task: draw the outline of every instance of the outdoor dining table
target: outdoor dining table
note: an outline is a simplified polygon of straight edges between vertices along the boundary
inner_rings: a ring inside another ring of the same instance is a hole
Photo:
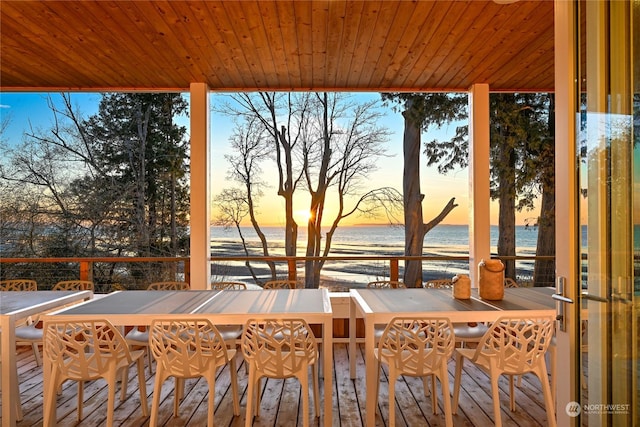
[[[360,314],[364,318],[365,335],[366,394],[376,389],[375,384],[378,380],[374,353],[374,325],[385,325],[395,317],[439,316],[449,318],[451,322],[492,322],[505,315],[513,316],[530,317],[555,315],[555,301],[551,298],[552,288],[506,288],[503,300],[497,301],[489,301],[478,298],[477,289],[468,300],[454,299],[451,290],[439,289],[408,288],[410,289],[351,289],[349,333],[349,349],[350,373],[352,380],[356,375],[355,357],[356,347],[356,316]],[[366,396],[366,426],[375,426],[375,410],[378,397]]]
[[[15,426],[17,415],[14,400],[10,397],[18,382],[15,347],[16,343],[15,330],[17,323],[31,316],[59,307],[89,299],[94,295],[91,291],[0,291],[0,313],[2,360],[2,426]]]
[[[45,324],[48,319],[59,321],[90,320],[106,319],[116,326],[139,325],[149,326],[154,319],[160,320],[174,318],[178,315],[182,318],[208,318],[213,324],[234,325],[243,325],[249,319],[282,319],[303,318],[310,324],[322,325],[324,348],[332,349],[332,336],[333,318],[329,294],[326,289],[276,289],[272,290],[178,291],[123,291],[110,294],[99,300],[93,301],[51,314],[45,317]],[[325,375],[324,380],[324,426],[332,426],[332,375]],[[332,372],[333,358],[333,351],[323,351],[323,372]],[[49,379],[49,369],[45,366],[44,386],[46,390]],[[49,413],[49,408],[45,406],[45,413]]]

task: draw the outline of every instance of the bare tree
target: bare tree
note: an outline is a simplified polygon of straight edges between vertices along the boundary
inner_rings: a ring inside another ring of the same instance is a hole
[[[235,227],[241,240],[242,247],[244,252],[247,256],[251,255],[242,230],[241,224],[245,217],[250,214],[249,203],[244,190],[236,188],[224,189],[220,194],[216,196],[215,201],[219,208],[219,214],[214,224],[220,225],[226,228]],[[245,265],[257,284],[258,279],[250,261],[246,261]],[[273,274],[276,271],[272,269]],[[268,265],[272,266],[273,262]]]
[[[351,196],[362,193],[361,186],[362,182],[375,168],[375,160],[385,154],[381,144],[388,140],[389,132],[376,125],[381,116],[375,101],[358,104],[351,103],[343,94],[316,93],[312,110],[317,116],[310,115],[307,125],[303,127],[306,136],[303,140],[303,165],[307,187],[311,196],[308,225],[306,256],[310,258],[329,255],[333,236],[340,222],[360,210],[360,206],[371,200],[378,200],[394,193],[391,189],[386,188],[366,192],[350,205],[345,205]],[[324,260],[308,260],[305,264],[305,286],[309,288],[318,286]],[[338,207],[322,245],[322,226],[330,189],[334,188],[333,200]],[[386,201],[399,200],[390,196]]]
[[[390,219],[394,214],[393,210],[400,198],[399,193],[392,189],[362,190],[363,181],[375,168],[375,159],[385,154],[382,145],[388,138],[388,131],[375,125],[382,115],[377,109],[377,102],[355,103],[343,94],[315,93],[272,94],[261,93],[257,94],[236,94],[231,96],[236,103],[226,103],[221,111],[246,117],[248,124],[262,123],[270,138],[256,137],[258,130],[252,127],[255,136],[244,133],[243,144],[253,146],[251,141],[270,139],[273,143],[265,147],[265,153],[270,152],[277,166],[278,176],[277,194],[285,198],[285,243],[286,255],[295,255],[297,243],[297,224],[293,217],[294,194],[302,182],[310,195],[310,217],[307,225],[308,237],[305,255],[311,257],[326,256],[330,251],[332,238],[341,220],[355,214],[372,215],[381,208],[388,209],[387,214]],[[305,287],[318,287],[323,261],[317,260],[305,263]],[[241,175],[236,166],[232,166],[235,177],[241,177],[244,182],[253,182],[257,169],[245,169]],[[333,218],[325,218],[327,202],[338,207]],[[243,152],[237,146],[238,139],[233,138],[234,150],[237,165]],[[247,188],[247,200],[255,198],[256,188]],[[323,241],[323,224],[331,224],[327,230]]]
[[[297,247],[298,225],[294,218],[294,195],[303,173],[300,168],[296,169],[294,152],[299,145],[299,140],[301,135],[300,128],[308,112],[309,93],[279,93],[259,92],[257,93],[239,93],[230,95],[232,102],[225,103],[220,113],[238,115],[245,118],[251,122],[258,121],[268,133],[272,143],[269,147],[274,154],[278,177],[277,194],[283,198],[285,206],[285,255],[290,256],[296,256]]]
[[[258,201],[262,194],[262,188],[265,184],[261,179],[262,165],[271,155],[270,145],[264,138],[265,129],[255,117],[246,117],[243,122],[237,125],[233,134],[230,139],[232,150],[234,154],[225,156],[230,166],[228,177],[243,186],[243,190],[225,190],[217,199],[217,204],[223,215],[219,218],[223,224],[230,222],[234,223],[242,239],[244,251],[248,255],[250,255],[239,224],[247,215],[260,240],[263,255],[269,256],[269,249],[267,240],[257,218],[257,211]],[[276,270],[274,262],[267,262],[274,280],[276,277]]]

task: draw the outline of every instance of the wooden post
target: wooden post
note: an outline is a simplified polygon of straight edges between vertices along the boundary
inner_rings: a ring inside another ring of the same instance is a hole
[[[79,279],[82,280],[88,281],[92,281],[92,269],[93,263],[91,262],[85,261],[81,261],[79,267],[80,268],[79,275]]]
[[[399,280],[399,263],[398,259],[390,259],[390,280],[395,281]]]

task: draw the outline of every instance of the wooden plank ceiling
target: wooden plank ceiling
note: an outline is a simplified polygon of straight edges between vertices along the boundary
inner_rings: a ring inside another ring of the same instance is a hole
[[[390,90],[465,91],[474,83],[488,83],[494,91],[552,91],[554,80],[553,1],[520,1],[510,4],[499,4],[493,1],[293,1],[60,1],[42,2],[3,0],[0,4],[0,89],[5,91],[112,90],[188,90],[191,82],[205,82],[214,90]]]

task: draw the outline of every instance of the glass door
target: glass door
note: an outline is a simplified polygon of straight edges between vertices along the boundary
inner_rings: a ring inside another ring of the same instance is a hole
[[[579,74],[576,103],[579,107],[576,150],[579,170],[577,204],[579,212],[581,308],[579,312],[579,333],[576,355],[580,369],[578,381],[580,406],[571,412],[583,426],[640,426],[638,363],[638,319],[640,295],[640,149],[638,142],[640,123],[639,35],[640,1],[578,1],[578,54]]]

